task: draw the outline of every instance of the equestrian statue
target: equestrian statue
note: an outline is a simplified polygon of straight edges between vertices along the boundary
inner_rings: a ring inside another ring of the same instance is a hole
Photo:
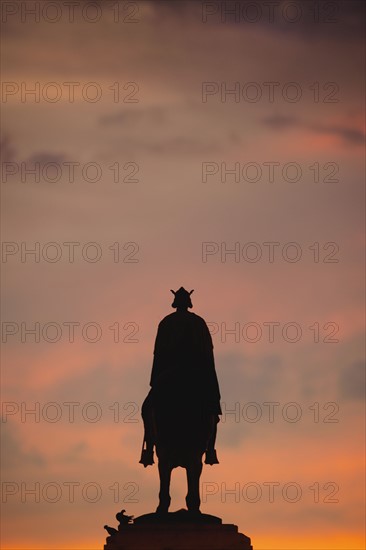
[[[171,473],[174,468],[181,467],[186,468],[188,489],[186,500],[188,511],[200,514],[200,505],[199,482],[203,466],[202,459],[205,453],[205,464],[218,464],[215,446],[217,426],[221,414],[219,386],[215,369],[212,339],[206,323],[203,318],[187,310],[192,307],[191,296],[193,290],[189,292],[182,287],[176,291],[171,291],[174,295],[172,306],[176,311],[163,319],[159,324],[155,343],[153,363],[150,382],[151,389],[142,406],[142,416],[144,424],[144,437],[140,462],[144,467],[154,464],[154,446],[157,454],[160,481],[159,502],[156,513],[167,514],[171,501],[169,493]]]

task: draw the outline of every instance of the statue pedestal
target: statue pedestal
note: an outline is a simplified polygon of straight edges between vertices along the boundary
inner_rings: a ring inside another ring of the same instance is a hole
[[[205,514],[192,514],[185,510],[179,510],[178,512],[161,515],[155,514],[146,514],[135,519],[134,523],[121,526],[118,532],[108,537],[104,550],[233,550],[253,550],[250,538],[238,532],[237,526],[230,524],[222,524],[222,519]]]

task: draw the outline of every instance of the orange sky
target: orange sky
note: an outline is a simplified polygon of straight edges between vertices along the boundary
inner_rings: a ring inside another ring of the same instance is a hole
[[[361,550],[364,546],[363,313],[363,138],[364,134],[362,2],[337,2],[336,21],[313,23],[308,2],[298,2],[303,12],[300,20],[290,24],[283,16],[286,2],[280,2],[275,22],[266,21],[264,3],[261,22],[221,21],[222,2],[213,3],[219,10],[203,24],[201,2],[144,2],[120,3],[119,22],[109,2],[96,2],[101,18],[92,24],[93,10],[82,0],[72,23],[62,1],[59,21],[51,24],[52,6],[40,1],[40,20],[36,23],[19,2],[3,3],[2,75],[7,87],[3,89],[2,270],[2,402],[3,466],[2,545],[3,549],[97,549],[105,543],[104,523],[115,525],[114,514],[122,508],[136,516],[153,511],[157,505],[158,471],[138,465],[143,433],[139,410],[148,388],[157,323],[171,311],[171,288],[194,288],[193,310],[213,326],[213,342],[224,413],[218,434],[219,466],[203,468],[201,510],[218,516],[252,538],[254,550]],[[201,92],[204,81],[231,89],[253,83],[263,94],[256,103],[229,95],[222,102],[219,91],[203,102]],[[183,507],[186,487],[183,469],[174,471],[172,487],[172,511]],[[302,93],[298,102],[287,101],[281,93],[292,82]],[[85,100],[85,86],[91,82],[103,94],[98,102]],[[243,175],[248,164],[261,172],[258,181],[247,181]],[[56,102],[45,99],[50,82],[62,95]],[[133,92],[136,102],[113,101],[118,81],[122,99]],[[201,174],[208,162],[216,170],[204,183]],[[290,162],[301,170],[298,181],[285,169]],[[39,101],[20,90],[39,86]],[[276,83],[274,101],[268,98],[268,82]],[[78,83],[71,102],[66,82]],[[268,163],[275,163],[274,181],[269,181]],[[25,170],[39,166],[40,181]],[[239,164],[239,177],[224,173]],[[254,249],[261,252],[257,262],[249,261]],[[116,163],[120,166],[119,182],[114,182]],[[290,261],[295,250],[301,252],[298,261]],[[70,261],[70,243],[74,243],[74,261]],[[74,179],[69,178],[70,163],[74,163]],[[326,3],[321,3],[321,16],[326,17]],[[272,243],[274,256],[270,260],[268,243]],[[326,102],[331,91],[336,102]]]

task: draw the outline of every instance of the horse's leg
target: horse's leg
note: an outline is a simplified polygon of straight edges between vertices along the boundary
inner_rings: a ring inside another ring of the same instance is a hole
[[[200,453],[199,455],[190,461],[186,469],[187,473],[187,477],[188,491],[186,498],[186,502],[188,510],[194,512],[199,512],[200,505],[199,482],[202,470],[202,457]]]
[[[171,500],[169,491],[170,487],[171,474],[172,468],[167,460],[163,459],[159,459],[158,467],[159,471],[160,481],[159,504],[156,513],[167,513],[170,505]]]

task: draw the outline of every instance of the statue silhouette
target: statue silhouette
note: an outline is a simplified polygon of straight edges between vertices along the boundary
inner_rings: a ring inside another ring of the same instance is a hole
[[[146,466],[154,464],[153,451],[155,446],[158,459],[160,482],[159,503],[156,513],[167,513],[170,505],[170,481],[172,469],[179,466],[185,468],[187,473],[188,491],[186,498],[187,509],[191,512],[199,512],[200,502],[199,481],[202,470],[202,457],[205,452],[205,464],[218,464],[215,447],[217,422],[221,413],[219,387],[215,370],[212,339],[204,319],[187,310],[192,307],[191,294],[182,287],[177,291],[172,291],[175,297],[171,306],[177,310],[163,319],[159,325],[155,343],[153,364],[150,383],[151,389],[142,406],[142,415],[145,431],[140,463]]]

